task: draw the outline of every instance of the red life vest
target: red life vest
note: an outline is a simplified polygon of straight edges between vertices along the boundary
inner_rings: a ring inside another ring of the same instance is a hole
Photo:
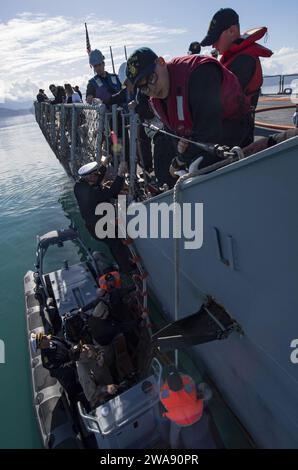
[[[167,410],[163,415],[180,426],[189,426],[200,420],[203,413],[203,400],[197,399],[196,389],[193,381],[188,375],[182,375],[183,389],[179,391],[175,392],[169,389],[167,382],[162,386],[160,392],[160,400]]]
[[[262,66],[259,57],[270,57],[273,53],[272,51],[255,42],[263,37],[267,31],[267,27],[260,27],[262,28],[253,29],[248,31],[241,36],[242,40],[240,44],[233,44],[221,57],[220,61],[225,67],[229,68],[237,57],[243,55],[248,55],[256,59],[256,69],[254,74],[249,83],[244,91],[247,96],[251,96],[257,92],[261,88],[263,81]]]
[[[188,89],[190,76],[193,71],[203,64],[208,63],[214,63],[222,70],[223,79],[221,89],[221,101],[223,112],[223,119],[236,119],[241,117],[249,112],[249,105],[238,80],[230,71],[223,66],[215,58],[196,55],[187,56],[175,58],[167,64],[170,81],[170,87],[169,94],[166,100],[166,104],[167,112],[164,107],[161,100],[156,98],[151,98],[150,102],[155,113],[166,126],[180,136],[187,136],[191,135],[193,126],[192,118],[189,107],[188,96]]]
[[[118,288],[118,290],[121,286],[121,282],[120,273],[117,271],[113,271],[115,272],[110,272],[101,276],[98,281],[99,287],[104,290],[109,291],[109,288],[107,283],[106,278],[107,275],[111,275],[114,277],[115,281],[115,288]]]

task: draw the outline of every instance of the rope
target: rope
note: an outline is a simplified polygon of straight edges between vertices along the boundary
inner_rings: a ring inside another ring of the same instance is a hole
[[[142,314],[146,317],[144,318],[149,335],[152,336],[152,327],[149,316],[148,303],[148,295],[147,282],[148,274],[145,270],[143,266],[141,257],[138,254],[133,244],[133,240],[128,237],[122,239],[122,243],[128,248],[131,255],[131,259],[135,262],[139,273],[132,276],[137,292],[140,298],[136,297],[142,312]],[[120,230],[121,235],[125,236],[125,230],[123,224],[121,221],[121,214],[118,213],[118,230]],[[138,281],[141,281],[142,289],[139,288]]]
[[[178,217],[177,206],[179,203],[179,197],[181,184],[187,179],[191,177],[191,174],[187,174],[180,177],[176,183],[174,187],[173,195],[174,211],[174,232],[175,230],[174,237],[174,287],[175,291],[174,316],[174,321],[177,322],[179,317],[180,297],[180,280],[179,273],[180,269],[179,258],[179,243],[180,239],[177,232],[178,224]],[[178,370],[179,363],[178,349],[175,349],[175,365]]]

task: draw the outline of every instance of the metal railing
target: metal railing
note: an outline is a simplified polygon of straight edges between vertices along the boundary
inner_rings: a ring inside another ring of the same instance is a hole
[[[76,179],[78,170],[82,165],[92,161],[100,162],[103,156],[112,156],[113,176],[117,174],[119,162],[126,160],[129,164],[130,174],[129,182],[131,194],[135,186],[137,161],[137,136],[138,116],[132,112],[126,112],[115,104],[110,110],[103,104],[96,105],[80,104],[67,104],[53,105],[47,102],[43,103],[34,102],[36,120],[51,148],[69,175]]]
[[[281,94],[289,95],[295,92],[293,83],[296,79],[298,84],[298,72],[297,74],[277,75],[264,75],[263,83],[261,91],[262,95],[283,95]],[[298,85],[296,85],[295,87],[296,89]]]

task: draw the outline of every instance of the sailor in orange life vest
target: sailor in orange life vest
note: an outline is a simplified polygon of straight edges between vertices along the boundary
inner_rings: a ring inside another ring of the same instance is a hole
[[[135,51],[128,59],[126,73],[133,86],[150,97],[150,104],[156,114],[168,129],[182,137],[188,137],[195,141],[232,146],[239,145],[246,141],[249,130],[250,108],[242,91],[237,78],[214,58],[195,54],[176,58],[167,63],[162,57],[158,57],[151,49],[143,47]],[[178,146],[179,157],[174,158],[170,167],[170,173],[175,177],[175,171],[190,164],[192,160],[200,156],[205,156],[200,167],[206,166],[218,161],[218,157],[199,151],[195,145],[186,145],[184,141],[179,141]]]
[[[128,319],[128,321],[131,317],[129,308],[123,300],[127,295],[134,291],[134,286],[123,287],[121,281],[121,276],[119,271],[114,270],[104,274],[99,278],[98,282],[100,289],[100,297],[109,307],[110,312],[113,317],[123,321],[123,320]]]
[[[115,289],[120,289],[121,287],[121,279],[119,271],[112,271],[102,275],[99,279],[98,283],[100,288],[108,292],[112,291]]]
[[[255,42],[261,38],[267,33],[267,28],[263,27],[250,30],[242,35],[240,33],[239,16],[233,9],[227,8],[219,10],[212,18],[206,37],[201,42],[201,46],[213,46],[221,55],[220,62],[232,72],[236,75],[240,83],[245,94],[249,97],[251,106],[255,109],[257,105],[260,91],[263,81],[262,69],[259,57],[270,57],[274,52]],[[254,117],[249,140],[244,144],[247,145],[253,142],[254,124]]]
[[[167,417],[170,421],[170,433],[169,440],[172,449],[211,449],[217,447],[214,439],[209,428],[209,417],[204,408],[204,401],[211,398],[211,390],[206,386],[206,395],[201,389],[199,397],[194,382],[190,376],[179,373],[174,366],[169,366],[167,373],[165,382],[161,388],[160,393],[160,401],[165,409],[163,416]],[[207,384],[200,384],[205,386]]]

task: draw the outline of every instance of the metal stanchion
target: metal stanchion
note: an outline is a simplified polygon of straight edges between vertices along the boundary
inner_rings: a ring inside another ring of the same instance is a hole
[[[136,165],[137,143],[137,128],[138,116],[133,112],[131,112],[130,115],[130,173],[129,192],[130,196],[134,196],[135,189],[136,171]]]
[[[77,126],[77,117],[76,108],[73,104],[72,106],[72,121],[71,140],[71,161],[72,163],[75,161],[76,155],[76,146]]]

